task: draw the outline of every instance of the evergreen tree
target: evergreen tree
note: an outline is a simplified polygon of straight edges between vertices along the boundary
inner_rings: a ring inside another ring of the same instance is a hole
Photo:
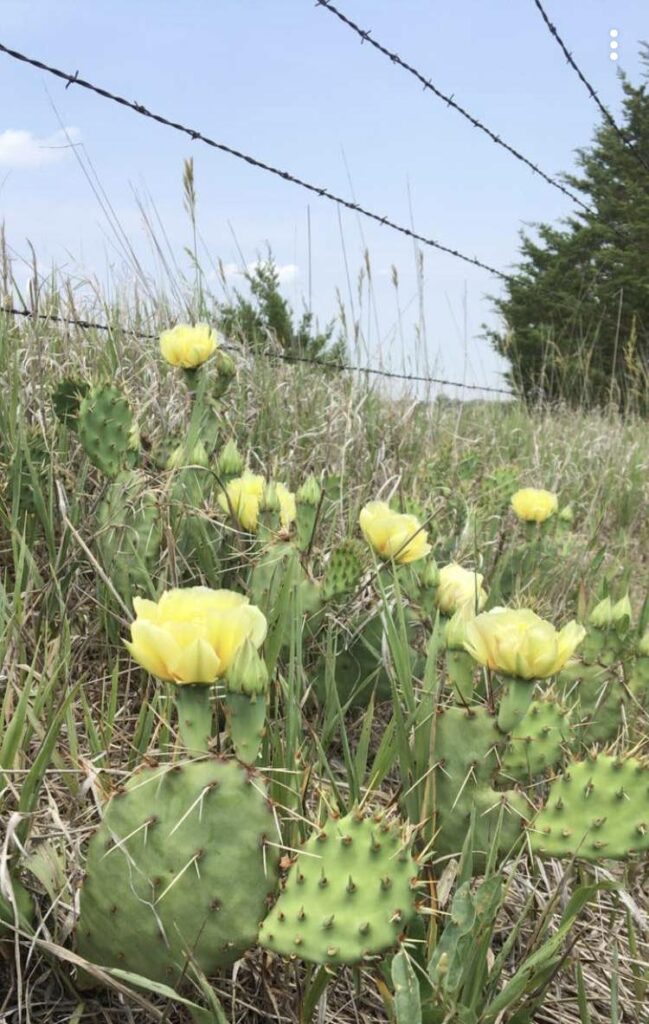
[[[219,314],[219,326],[228,336],[237,338],[246,346],[256,351],[265,350],[278,346],[288,355],[333,361],[343,361],[345,357],[345,345],[343,340],[332,341],[335,324],[329,323],[322,331],[315,326],[313,314],[305,310],[297,320],[288,301],[281,293],[279,273],[270,251],[265,259],[258,261],[252,269],[246,271],[244,275],[250,290],[250,298],[235,289],[233,301],[220,307]]]
[[[642,84],[634,87],[622,73],[623,110],[620,124],[628,146],[606,119],[598,126],[591,148],[577,150],[578,175],[563,175],[565,182],[582,195],[594,213],[581,213],[564,221],[562,226],[536,225],[537,238],[522,232],[520,263],[502,298],[493,301],[504,322],[503,330],[486,333],[497,351],[510,360],[509,383],[529,401],[565,399],[575,404],[602,404],[612,400],[622,407],[649,411],[649,157],[649,46],[643,45],[642,60],[646,70]]]

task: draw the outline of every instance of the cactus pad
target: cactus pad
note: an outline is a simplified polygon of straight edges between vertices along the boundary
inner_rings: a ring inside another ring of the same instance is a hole
[[[137,592],[147,593],[151,586],[150,581],[160,550],[162,539],[162,526],[155,492],[146,488],[146,479],[141,473],[125,471],[109,486],[97,511],[97,523],[96,544],[104,566],[119,594],[128,600]]]
[[[322,829],[308,839],[290,870],[282,893],[260,930],[259,943],[274,952],[320,964],[338,965],[359,963],[365,957],[380,954],[396,945],[405,926],[415,916],[415,895],[418,869],[399,827],[380,819],[365,819],[358,810],[338,820],[330,818]]]
[[[258,928],[276,884],[277,860],[275,848],[265,843],[277,839],[273,812],[254,773],[237,762],[208,759],[140,770],[109,802],[102,825],[90,842],[77,933],[79,953],[92,962],[122,968],[174,986],[191,957],[207,975],[235,961],[256,940]]]
[[[564,746],[569,734],[567,711],[554,701],[548,700],[535,700],[511,735],[502,759],[501,777],[504,781],[511,780],[526,782],[560,763],[563,757]]]
[[[474,833],[474,850],[476,854],[487,854],[498,833],[498,848],[506,852],[514,845],[528,816],[528,804],[521,795],[511,790],[500,792],[493,788],[491,782],[498,771],[505,738],[498,728],[494,717],[484,707],[465,709],[457,706],[447,708],[438,716],[435,727],[434,751],[438,834],[435,843],[435,851],[438,856],[457,855],[461,852],[474,807],[476,811]]]
[[[114,478],[125,465],[132,445],[133,418],[126,398],[117,387],[110,385],[96,386],[86,394],[79,406],[77,423],[79,439],[88,456],[97,467],[109,477]]]
[[[624,859],[649,849],[649,767],[633,757],[621,759],[599,753],[596,757],[571,763],[563,774],[552,782],[546,803],[530,827],[531,850],[542,856],[563,857],[579,857],[585,860]]]
[[[65,377],[54,389],[52,393],[52,400],[55,413],[60,422],[70,429],[75,430],[77,426],[79,411],[82,400],[88,394],[89,388],[88,383],[80,379]]]
[[[357,587],[360,580],[363,568],[362,547],[354,540],[344,542],[331,552],[326,568],[322,586],[322,598],[327,601],[351,595]]]

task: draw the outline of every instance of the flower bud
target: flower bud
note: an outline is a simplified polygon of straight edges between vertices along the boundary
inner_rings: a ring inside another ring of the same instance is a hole
[[[188,466],[196,466],[207,467],[209,462],[206,450],[202,441],[198,441],[191,453],[187,453],[183,444],[176,447],[170,455],[167,461],[167,469],[171,470],[182,468]]]
[[[268,670],[263,659],[258,653],[254,643],[247,638],[239,648],[226,677],[226,687],[229,692],[246,694],[252,697],[267,692],[269,681]]]
[[[302,484],[296,493],[296,500],[298,504],[306,504],[314,507],[318,507],[321,497],[321,487],[314,475],[312,473]]]
[[[214,361],[220,376],[230,379],[236,374],[236,366],[235,362],[230,355],[220,349],[217,349]]]
[[[434,559],[430,559],[425,564],[421,577],[421,586],[427,589],[435,589],[439,583],[439,567]]]
[[[620,623],[625,619],[630,622],[633,613],[628,592],[612,606],[612,621],[617,624]]]
[[[574,521],[574,514],[573,509],[571,504],[568,504],[561,509],[559,513],[558,517],[561,521],[569,524]]]
[[[467,637],[467,626],[475,617],[473,607],[469,604],[465,604],[458,609],[449,620],[446,625],[445,632],[446,645],[449,650],[464,650]]]
[[[649,627],[643,635],[640,640],[638,646],[638,652],[639,656],[644,657],[649,657]]]
[[[588,619],[588,623],[592,626],[598,629],[606,629],[611,625],[613,608],[611,600],[608,596],[597,604],[591,612]]]
[[[222,449],[217,461],[217,471],[221,477],[235,477],[241,474],[245,465],[244,460],[240,453],[234,440],[230,439]]]

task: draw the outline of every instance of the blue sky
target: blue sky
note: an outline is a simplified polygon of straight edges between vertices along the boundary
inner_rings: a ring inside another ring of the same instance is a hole
[[[505,271],[516,259],[519,230],[528,222],[558,219],[572,210],[570,202],[478,132],[310,0],[112,1],[4,0],[0,42],[79,74],[228,143],[360,203]],[[59,131],[62,123],[90,160],[131,243],[147,269],[155,267],[135,196],[153,202],[179,262],[190,239],[181,186],[183,158],[194,156],[201,233],[212,260],[222,260],[234,285],[239,267],[271,245],[289,297],[299,309],[311,290],[313,310],[323,322],[337,311],[337,288],[349,308],[351,300],[362,325],[362,357],[397,369],[404,365],[475,383],[498,384],[503,364],[479,336],[481,322],[494,319],[487,295],[499,292],[498,280],[443,254],[424,249],[423,334],[415,329],[421,318],[412,243],[387,229],[358,218],[304,192],[76,88],[64,89],[62,83],[0,55],[0,213],[13,251],[27,257],[31,241],[43,269],[53,262],[78,277],[92,273],[102,284],[130,273],[90,186]],[[590,142],[598,111],[543,25],[532,0],[457,0],[453,4],[416,0],[338,0],[341,8],[550,174],[572,168],[574,148]],[[606,104],[617,114],[621,96],[617,67],[639,80],[638,41],[649,36],[646,0],[546,0],[547,11]],[[371,259],[372,289],[358,299],[357,284],[366,246]],[[609,59],[611,28],[618,29],[618,62]],[[398,304],[390,273],[394,265],[399,277]],[[309,262],[307,207],[310,212],[311,242]]]

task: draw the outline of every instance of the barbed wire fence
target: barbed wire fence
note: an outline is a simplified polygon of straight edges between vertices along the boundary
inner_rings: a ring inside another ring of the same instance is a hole
[[[604,104],[595,89],[582,71],[559,33],[557,28],[550,19],[541,0],[533,0],[548,30],[561,49],[567,62],[577,75],[605,119],[614,130],[621,141],[645,170],[649,172],[649,166],[637,149],[633,141],[619,125],[613,116]]]
[[[459,114],[475,128],[483,133],[495,143],[541,178],[590,215],[595,214],[591,207],[554,177],[546,172],[536,163],[530,159],[472,114],[455,99],[454,95],[447,95],[419,70],[402,58],[399,54],[372,37],[371,31],[362,27],[342,11],[330,0],[315,0],[316,6],[326,9],[360,38],[361,43],[366,43],[416,79],[423,87],[425,91],[429,92]]]
[[[131,110],[142,116],[185,135],[194,141],[198,141],[305,190],[395,231],[413,240],[484,270],[505,281],[512,281],[511,276],[481,260],[419,233],[389,218],[366,208],[358,203],[339,196],[325,187],[315,185],[286,170],[279,168],[260,159],[214,139],[202,132],[148,109],[142,104],[122,96],[79,76],[79,71],[72,73],[55,67],[7,46],[0,42],[0,51],[13,59],[43,71],[66,82],[66,88],[74,85]]]
[[[394,371],[366,365],[359,365],[323,358],[303,356],[278,351],[246,349],[226,342],[220,346],[225,350],[253,357],[258,357],[290,364],[304,364],[335,372],[374,376],[395,380],[454,387],[474,392],[484,392],[515,398],[514,393],[510,390],[493,386],[472,384],[445,378]],[[72,326],[85,330],[96,330],[109,333],[116,331],[144,340],[158,340],[159,333],[145,332],[119,324],[114,325],[78,318],[67,318],[57,314],[43,313],[27,309],[0,305],[0,314],[54,323],[58,325]]]

